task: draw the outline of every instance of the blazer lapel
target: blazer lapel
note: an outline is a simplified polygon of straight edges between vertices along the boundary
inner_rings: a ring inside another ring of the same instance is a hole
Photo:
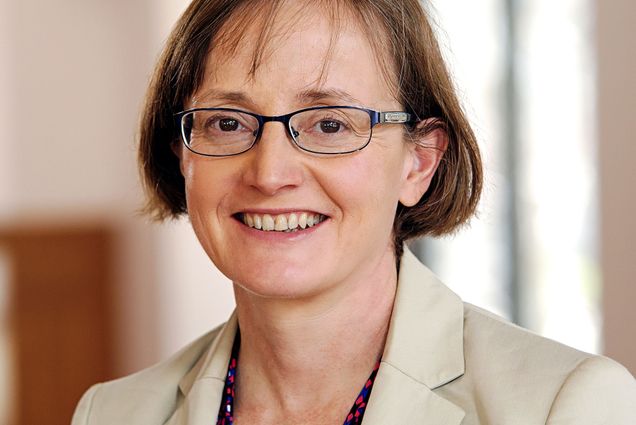
[[[409,250],[405,250],[401,263],[399,279],[395,302],[383,357],[363,420],[364,425],[383,425],[408,423],[414,425],[426,424],[455,425],[460,423],[465,413],[461,408],[436,394],[433,390],[446,384],[462,375],[464,371],[463,340],[463,305],[462,300],[437,279]]]
[[[364,414],[363,425],[399,425],[403,424],[416,425],[459,425],[464,416],[464,411],[459,407],[436,394],[427,387],[384,362],[378,371],[367,409]]]
[[[179,386],[180,395],[178,406],[171,418],[164,425],[208,425],[216,423],[226,377],[227,369],[237,328],[237,322],[236,313],[233,314],[210,346],[208,350],[188,373],[181,380]]]

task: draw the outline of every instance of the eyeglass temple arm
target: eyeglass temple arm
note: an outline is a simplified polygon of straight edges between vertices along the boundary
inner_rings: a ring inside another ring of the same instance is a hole
[[[395,111],[389,111],[385,112],[378,112],[378,123],[407,123],[411,121],[411,114],[405,112]]]

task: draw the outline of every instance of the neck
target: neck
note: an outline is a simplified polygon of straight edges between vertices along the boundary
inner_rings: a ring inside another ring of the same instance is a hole
[[[337,405],[346,414],[382,353],[388,329],[397,283],[395,260],[392,252],[382,256],[364,273],[357,273],[354,279],[334,285],[331,291],[301,300],[284,300],[259,297],[235,285],[235,292],[241,339],[236,405],[237,409],[285,412],[289,415],[322,407]]]

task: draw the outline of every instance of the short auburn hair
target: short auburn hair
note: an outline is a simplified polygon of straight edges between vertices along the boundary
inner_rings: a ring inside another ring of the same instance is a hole
[[[356,19],[370,41],[388,84],[394,87],[398,101],[417,118],[434,118],[423,128],[410,127],[407,132],[428,132],[441,128],[447,135],[448,145],[428,190],[416,205],[409,207],[399,204],[394,219],[393,234],[397,260],[401,257],[404,242],[424,235],[439,236],[451,233],[471,218],[475,211],[480,197],[483,179],[481,158],[476,138],[462,109],[425,9],[418,0],[319,0],[310,3],[324,9],[334,25],[333,41],[337,36],[337,28],[343,17]],[[179,159],[173,152],[174,143],[180,143],[180,129],[173,115],[181,111],[202,83],[208,54],[236,45],[250,25],[257,25],[260,32],[254,47],[252,73],[256,72],[269,39],[269,29],[286,0],[194,0],[179,19],[169,38],[157,65],[147,93],[139,130],[139,166],[147,197],[144,211],[157,220],[176,217],[187,213],[184,179],[180,171]]]

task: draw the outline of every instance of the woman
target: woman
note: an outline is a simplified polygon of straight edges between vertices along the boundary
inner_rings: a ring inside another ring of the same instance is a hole
[[[149,211],[159,218],[188,214],[197,237],[213,263],[233,281],[237,308],[228,322],[198,340],[167,361],[135,375],[89,389],[78,406],[73,424],[432,424],[629,424],[636,418],[636,385],[628,371],[609,359],[582,353],[525,331],[470,305],[465,305],[404,248],[404,242],[417,236],[447,234],[468,220],[477,205],[482,182],[480,158],[473,133],[461,111],[425,13],[417,0],[237,1],[195,0],[182,16],[169,41],[150,89],[141,128],[140,159],[150,196]]]

